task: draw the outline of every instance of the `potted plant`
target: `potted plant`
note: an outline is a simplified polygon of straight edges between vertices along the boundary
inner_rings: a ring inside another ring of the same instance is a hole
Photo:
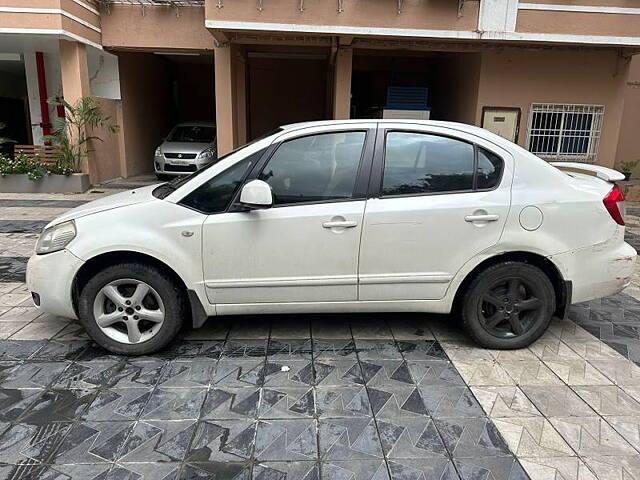
[[[628,181],[630,179],[633,169],[640,163],[640,159],[636,160],[623,162],[620,164],[620,168],[621,172],[625,175],[625,181]]]
[[[89,174],[82,172],[83,163],[89,156],[90,151],[89,147],[92,141],[102,141],[101,137],[91,134],[98,129],[104,129],[110,134],[116,133],[119,129],[103,111],[99,104],[92,97],[82,97],[73,106],[62,99],[50,99],[48,103],[65,108],[65,116],[53,134],[45,137],[46,141],[57,147],[53,161],[38,156],[38,149],[34,149],[29,156],[18,152],[14,158],[0,154],[0,192],[40,192],[44,193],[65,192],[85,192],[90,186]]]

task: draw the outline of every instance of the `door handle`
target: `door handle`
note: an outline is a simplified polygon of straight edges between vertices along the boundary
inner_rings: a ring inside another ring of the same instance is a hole
[[[499,215],[495,214],[480,214],[476,215],[468,215],[463,218],[467,222],[481,222],[479,221],[487,222],[491,222],[499,220]]]
[[[323,228],[352,228],[357,226],[357,222],[353,221],[349,221],[343,220],[345,221],[329,221],[325,222],[322,224]]]

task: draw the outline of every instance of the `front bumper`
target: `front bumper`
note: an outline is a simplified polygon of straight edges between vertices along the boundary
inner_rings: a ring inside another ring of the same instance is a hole
[[[154,170],[157,175],[171,175],[176,176],[189,175],[209,164],[209,161],[204,161],[201,159],[186,160],[181,162],[177,160],[165,159],[164,156],[156,156],[154,159]]]
[[[572,282],[572,303],[578,303],[615,294],[621,291],[630,284],[635,265],[637,253],[633,247],[625,242],[616,242],[615,245],[600,244],[574,251],[568,252],[550,257],[552,261],[561,267],[564,278]]]
[[[76,274],[84,262],[66,249],[45,255],[33,255],[29,260],[27,266],[26,281],[29,291],[38,295],[40,301],[37,307],[43,311],[57,316],[78,319],[73,305],[72,294],[73,281]]]

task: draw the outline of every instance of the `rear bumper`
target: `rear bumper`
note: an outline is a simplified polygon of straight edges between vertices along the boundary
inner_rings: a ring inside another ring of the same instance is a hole
[[[565,280],[570,281],[572,285],[571,303],[578,303],[615,294],[627,287],[631,280],[637,255],[635,249],[625,242],[616,242],[614,246],[609,246],[605,243],[582,249],[553,256],[549,258],[561,268]]]

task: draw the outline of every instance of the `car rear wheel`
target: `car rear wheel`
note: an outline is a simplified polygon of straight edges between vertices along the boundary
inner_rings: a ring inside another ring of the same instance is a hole
[[[535,266],[526,263],[509,261],[492,266],[483,271],[472,280],[462,299],[462,313],[463,325],[473,340],[485,348],[502,349],[513,349],[526,347],[540,337],[549,326],[555,307],[555,293],[552,283],[544,272]]]
[[[119,354],[139,355],[152,353],[166,346],[177,334],[181,327],[185,311],[185,303],[183,293],[170,276],[160,269],[147,265],[135,263],[128,263],[111,266],[101,271],[92,277],[81,290],[78,303],[80,319],[91,337],[100,345],[111,352]]]

